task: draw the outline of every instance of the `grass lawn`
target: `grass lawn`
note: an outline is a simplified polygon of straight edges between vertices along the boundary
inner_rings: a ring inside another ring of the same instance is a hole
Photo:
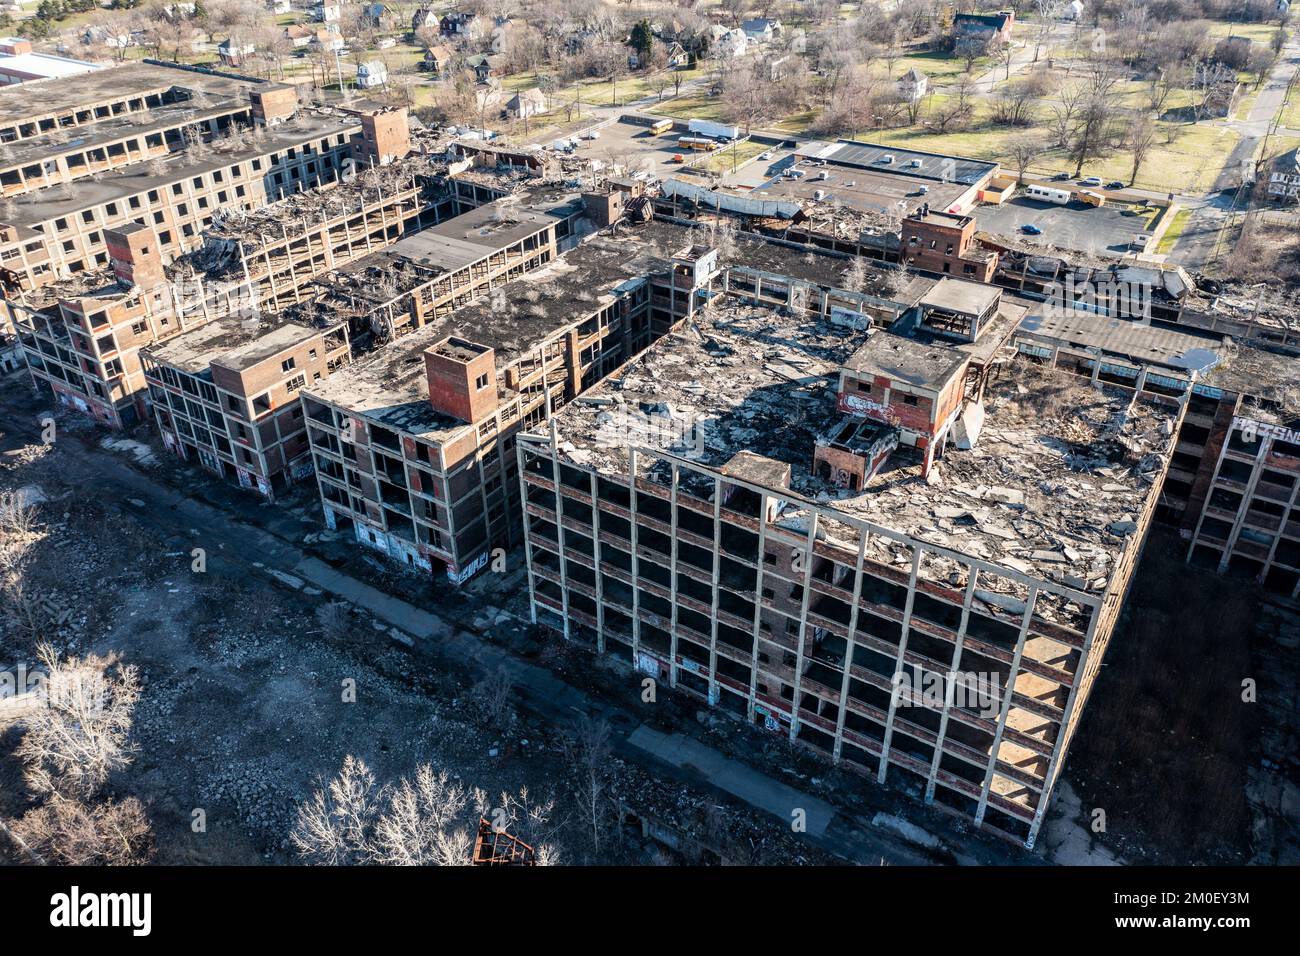
[[[792,134],[803,134],[820,113],[817,109],[809,109],[787,116],[780,120],[775,122],[764,124],[764,128],[780,132]]]
[[[679,119],[698,118],[723,122],[723,108],[720,98],[704,93],[693,93],[671,100],[666,100],[649,108],[650,112]]]
[[[1243,36],[1249,38],[1255,43],[1267,46],[1271,41],[1278,28],[1276,23],[1230,23],[1219,21],[1210,21],[1210,36],[1216,38],[1221,38],[1230,36]]]
[[[943,53],[933,52],[908,53],[898,59],[896,73],[900,76],[913,66],[928,75],[931,84],[940,84],[955,83],[965,71],[965,60]],[[972,76],[980,75],[992,67],[994,62],[991,58],[983,57],[975,60],[971,72]]]
[[[1300,129],[1300,90],[1292,89],[1288,99],[1283,105],[1280,111],[1279,122],[1281,126],[1291,129]]]
[[[501,90],[514,93],[537,87],[540,81],[540,76],[533,73],[522,73],[501,77],[500,82]]]
[[[1167,254],[1172,251],[1174,245],[1179,239],[1191,216],[1191,210],[1183,208],[1177,212],[1162,236],[1157,246],[1156,252],[1160,254]]]
[[[529,117],[527,133],[522,122],[516,122],[501,135],[506,142],[514,144],[548,142],[555,138],[572,135],[596,118],[596,114],[592,113],[574,111],[571,118],[566,118],[567,114],[565,109],[555,109],[545,113]]]
[[[651,84],[653,79],[649,76],[637,75],[620,78],[616,84],[606,80],[585,80],[580,82],[583,91],[582,103],[597,106],[615,105],[614,97],[617,93],[617,103],[621,105],[656,95],[657,91]],[[679,75],[683,84],[702,75],[702,71],[695,69],[668,74],[669,85],[663,92],[665,99],[672,96],[673,84]],[[565,91],[572,91],[572,86]]]
[[[1239,139],[1239,134],[1225,127],[1181,124],[1178,139],[1167,145],[1162,134],[1144,159],[1135,183],[1137,187],[1169,192],[1201,194],[1210,190]],[[1084,175],[1096,175],[1104,180],[1119,179],[1127,182],[1131,169],[1131,155],[1121,151],[1101,160],[1085,164]],[[1161,123],[1162,132],[1166,124]]]

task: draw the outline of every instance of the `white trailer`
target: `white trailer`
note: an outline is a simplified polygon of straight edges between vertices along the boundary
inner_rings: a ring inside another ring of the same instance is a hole
[[[1030,198],[1045,202],[1063,205],[1068,204],[1072,198],[1072,191],[1031,184],[1026,188],[1026,195]]]
[[[721,139],[736,139],[740,137],[740,127],[701,119],[689,119],[688,129],[690,133]]]

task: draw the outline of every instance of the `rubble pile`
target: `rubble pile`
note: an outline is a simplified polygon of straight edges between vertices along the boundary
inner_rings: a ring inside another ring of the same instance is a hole
[[[842,511],[943,547],[1095,596],[1105,591],[1126,538],[1138,530],[1138,519],[1172,445],[1173,411],[1133,401],[1129,391],[1096,388],[1025,365],[993,385],[986,396],[987,420],[977,445],[969,450],[949,449],[927,479],[900,455],[860,495],[827,490],[817,497]],[[1027,597],[1028,587],[1012,578],[981,574],[979,589],[1016,598],[1000,606],[1014,613]],[[953,588],[965,585],[965,575],[958,562],[937,555],[923,565],[921,576]],[[901,567],[911,563],[910,548],[874,537],[867,551],[879,559]],[[1041,597],[1036,612],[1051,621],[1074,622],[1081,608]],[[856,548],[856,533],[847,537]]]

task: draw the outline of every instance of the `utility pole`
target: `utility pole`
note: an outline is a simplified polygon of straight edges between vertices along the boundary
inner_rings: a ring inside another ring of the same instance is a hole
[[[338,48],[336,46],[334,50],[334,55],[336,63],[336,70],[340,87],[340,92],[345,105],[350,105],[350,93],[345,87],[341,67],[341,59]]]

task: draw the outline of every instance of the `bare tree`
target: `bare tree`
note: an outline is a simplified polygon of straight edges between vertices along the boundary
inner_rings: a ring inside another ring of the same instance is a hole
[[[417,767],[413,778],[402,777],[395,785],[380,785],[363,760],[348,754],[337,776],[300,808],[290,840],[307,862],[326,865],[467,865],[471,860],[474,828],[470,800],[481,815],[487,803],[482,791],[469,792],[445,770],[435,770],[427,762]]]
[[[556,855],[549,841],[553,831],[549,828],[554,802],[534,804],[524,787],[516,797],[504,792],[499,808],[489,808],[484,791],[469,791],[444,770],[435,770],[426,762],[416,767],[414,776],[381,786],[363,760],[348,754],[337,776],[298,809],[298,817],[289,839],[306,861],[329,866],[372,864],[391,866],[462,866],[471,862],[476,817],[490,816],[494,826],[514,832],[534,847],[539,865],[555,861]]]
[[[1086,92],[1082,86],[1077,84],[1068,84],[1059,91],[1056,102],[1050,108],[1049,128],[1052,134],[1051,146],[1060,147],[1068,146],[1077,115],[1083,105]]]
[[[318,606],[315,612],[315,617],[326,639],[332,641],[338,641],[347,637],[351,631],[350,614],[347,607],[343,602],[331,601]]]
[[[1127,145],[1132,158],[1131,174],[1129,182],[1130,187],[1134,185],[1140,169],[1143,163],[1155,141],[1156,131],[1155,126],[1149,114],[1139,113],[1132,118],[1129,124],[1127,134]]]
[[[591,829],[593,853],[598,854],[600,850],[600,841],[607,813],[608,798],[606,793],[611,752],[609,723],[604,720],[583,715],[577,722],[570,737],[565,742],[566,755],[574,771],[574,790],[582,816]]]
[[[460,784],[454,782],[444,769],[436,773],[428,763],[418,766],[413,782],[403,777],[388,795],[387,808],[376,820],[374,831],[375,848],[374,861],[386,865],[461,865],[470,862],[473,841],[470,831],[460,824],[469,796]]]
[[[1079,113],[1070,148],[1070,154],[1075,163],[1074,176],[1080,176],[1084,165],[1092,159],[1098,157],[1109,143],[1110,128],[1115,114],[1115,108],[1112,102],[1100,96],[1091,96],[1085,102]]]
[[[1022,185],[1029,167],[1044,151],[1044,145],[1041,138],[1036,135],[1023,133],[1012,138],[1007,144],[1008,153],[1012,157],[1017,173],[1017,183]]]
[[[152,832],[142,804],[133,797],[118,802],[106,801],[90,806],[78,800],[59,797],[31,810],[10,824],[11,834],[33,861],[72,866],[112,866],[141,865],[149,862],[153,848]]]
[[[989,37],[981,34],[972,34],[958,39],[954,45],[954,54],[964,61],[966,74],[970,73],[976,60],[988,54],[991,46]]]
[[[133,710],[140,693],[138,673],[134,666],[120,666],[116,657],[87,656],[62,659],[48,643],[38,650],[38,658],[46,669],[47,702],[27,717],[25,734],[16,751],[25,768],[25,779],[34,794],[90,799],[97,793],[112,772],[130,764],[135,749],[130,740]]]
[[[1038,21],[1035,33],[1034,62],[1038,61],[1043,47],[1051,33],[1053,24],[1060,19],[1064,6],[1063,0],[1035,0],[1035,10],[1038,16]]]
[[[996,124],[1014,126],[1026,126],[1031,124],[1034,118],[1034,107],[1042,93],[1041,86],[1032,80],[1028,79],[1005,83],[993,97],[991,119]]]
[[[514,690],[514,684],[504,667],[499,667],[476,684],[471,693],[474,708],[482,720],[493,728],[504,729],[510,726],[514,716],[512,702]]]

